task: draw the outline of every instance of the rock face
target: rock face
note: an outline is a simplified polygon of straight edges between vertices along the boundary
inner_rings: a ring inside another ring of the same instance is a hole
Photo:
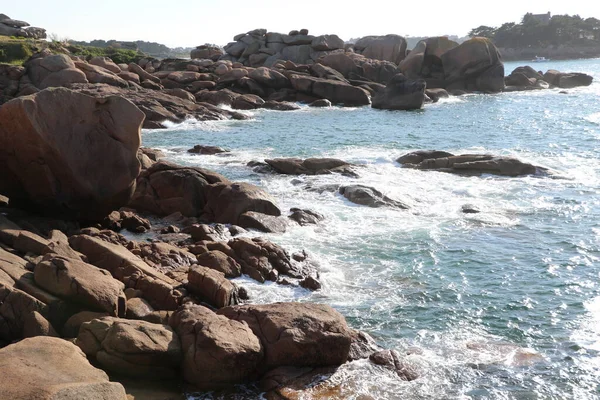
[[[454,155],[450,153],[431,151],[422,151],[420,152],[410,153],[399,158],[397,161],[407,167],[425,170],[433,170],[445,172],[449,172],[462,175],[476,175],[489,174],[513,177],[527,175],[545,175],[549,171],[545,168],[526,163],[514,158],[484,154],[480,155],[472,154]]]
[[[403,209],[408,209],[409,207],[400,201],[394,200],[384,195],[379,191],[373,188],[361,185],[351,185],[349,186],[344,186],[340,187],[339,191],[345,198],[354,203],[371,207],[387,207]]]
[[[216,389],[242,382],[257,378],[259,366],[264,357],[263,345],[259,339],[246,324],[218,315],[206,308],[198,305],[184,307],[175,313],[170,320],[170,324],[180,337],[183,354],[182,372],[185,380],[202,389]]]
[[[392,78],[384,90],[376,94],[373,99],[372,107],[377,109],[400,110],[413,110],[422,108],[424,101],[426,84],[424,80],[409,80],[403,74],[398,74]]]
[[[475,37],[445,52],[440,56],[445,76],[446,85],[446,89],[451,90],[460,90],[490,92],[492,93],[501,91],[504,87],[504,67],[498,50],[488,38]]]
[[[344,43],[337,35],[328,35],[314,36],[302,31],[292,31],[288,34],[268,32],[264,29],[256,29],[235,36],[234,41],[224,46],[225,55],[220,59],[241,63],[247,66],[255,67],[270,66],[277,60],[289,61],[299,64],[311,64],[321,56],[335,52],[343,51]]]
[[[67,341],[57,338],[38,337],[23,340],[0,350],[0,374],[2,378],[2,399],[27,400],[33,399],[46,400],[66,399],[115,400],[126,400],[127,396],[122,385],[118,383],[110,382],[106,373],[92,366],[78,347]]]
[[[87,356],[95,358],[104,369],[127,376],[157,379],[168,379],[176,376],[175,370],[179,367],[182,357],[182,351],[179,338],[169,326],[150,323],[145,321],[137,321],[107,317],[102,319],[98,319],[82,324],[76,343]]]
[[[141,168],[136,156],[140,141],[140,129],[144,118],[143,113],[129,101],[119,97],[97,99],[62,88],[45,90],[33,95],[16,99],[0,107],[0,169],[4,171],[0,191],[10,197],[12,204],[33,207],[37,210],[80,217],[99,217],[127,203],[135,187],[135,180]],[[73,110],[68,113],[59,111],[65,109]]]
[[[432,37],[427,39],[420,41],[404,60],[399,65],[400,71],[407,77],[411,79],[425,79],[429,88],[442,88],[446,85],[443,65],[441,57],[445,52],[458,46],[458,43],[448,39],[447,37]]]
[[[329,306],[317,304],[301,303],[274,303],[276,304],[238,306],[221,309],[218,313],[236,321],[244,322],[260,340],[264,348],[265,358],[263,366],[267,370],[281,366],[331,366],[343,364],[348,358],[351,341],[351,333],[343,317]]]
[[[126,306],[126,300],[123,291],[124,285],[112,277],[108,271],[103,270],[79,260],[56,256],[50,256],[36,265],[34,272],[35,281],[41,287],[56,295],[87,307],[91,310],[102,311],[114,316],[125,316]]]
[[[318,61],[323,65],[329,67],[339,72],[347,79],[354,79],[365,80],[385,84],[395,75],[400,72],[398,67],[394,62],[377,60],[368,58],[362,55],[350,52],[338,52],[324,55]]]
[[[407,43],[403,37],[398,35],[388,35],[384,36],[369,36],[359,39],[353,46],[356,52],[368,58],[391,62],[397,65],[406,57]]]
[[[319,98],[323,98],[329,100],[335,104],[342,104],[346,106],[361,106],[370,104],[370,99],[369,94],[364,88],[353,86],[343,81],[328,79],[323,79],[305,75],[291,74],[289,78],[293,88],[299,92],[304,93]]]

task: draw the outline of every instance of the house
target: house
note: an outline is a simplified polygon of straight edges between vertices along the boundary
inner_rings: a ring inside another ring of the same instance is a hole
[[[531,18],[542,24],[546,25],[550,23],[551,18],[551,14],[552,13],[548,12],[545,14],[531,14]]]

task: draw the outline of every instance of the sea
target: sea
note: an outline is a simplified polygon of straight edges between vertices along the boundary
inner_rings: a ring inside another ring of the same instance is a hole
[[[595,77],[590,87],[493,94],[474,94],[446,99],[417,111],[382,111],[369,108],[308,108],[285,112],[265,110],[247,111],[250,120],[172,123],[164,130],[143,130],[142,145],[164,150],[172,162],[212,169],[233,180],[248,182],[261,186],[275,198],[286,216],[291,207],[307,208],[325,215],[325,221],[315,226],[291,225],[285,234],[249,233],[256,236],[265,236],[292,252],[304,249],[318,262],[323,289],[314,291],[271,283],[260,284],[244,276],[235,281],[248,290],[251,303],[287,301],[326,303],[344,315],[351,327],[369,333],[381,347],[396,350],[419,378],[404,382],[394,372],[362,360],[344,364],[328,381],[334,386],[328,398],[352,399],[600,399],[600,59],[505,63],[506,74],[522,64],[544,71],[584,72]],[[410,151],[430,149],[460,153],[486,153],[514,157],[551,170],[550,176],[501,177],[489,175],[470,177],[404,168],[394,160]],[[277,157],[336,157],[357,165],[358,179],[339,175],[299,176],[257,174],[246,163]],[[306,188],[328,185],[356,183],[374,187],[389,197],[410,204],[410,209],[371,208],[354,204],[334,192],[314,192]],[[260,399],[263,395],[255,387],[241,386],[225,397],[218,393],[192,393],[189,400],[219,398]],[[197,144],[220,146],[232,151],[223,155],[192,155],[185,151]],[[480,209],[480,214],[463,214],[464,204]]]

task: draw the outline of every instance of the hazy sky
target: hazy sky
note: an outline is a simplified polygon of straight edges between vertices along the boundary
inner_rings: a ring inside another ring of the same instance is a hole
[[[480,25],[498,26],[505,22],[518,22],[526,12],[541,13],[566,14],[600,18],[600,0],[505,1],[501,2],[469,1],[359,1],[306,0],[302,1],[252,0],[187,1],[143,0],[99,0],[91,3],[79,0],[25,0],[15,1],[3,0],[0,11],[12,18],[24,20],[35,26],[45,28],[49,34],[56,34],[61,38],[80,40],[105,39],[154,41],[173,47],[190,47],[206,43],[223,45],[232,40],[234,35],[257,28],[265,28],[270,31],[286,33],[291,30],[306,28],[313,34],[335,33],[345,40],[355,37],[393,33],[412,36],[431,36],[449,34],[464,36],[471,29]]]

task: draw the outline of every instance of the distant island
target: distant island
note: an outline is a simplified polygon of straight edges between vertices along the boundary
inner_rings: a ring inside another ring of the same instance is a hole
[[[583,18],[578,15],[571,16],[567,15],[553,15],[549,12],[545,14],[536,14],[528,13],[523,16],[521,23],[505,23],[499,27],[480,26],[471,30],[468,36],[475,37],[485,37],[490,39],[499,49],[505,60],[525,60],[537,57],[543,57],[551,59],[563,59],[600,57],[600,20],[593,18]]]

